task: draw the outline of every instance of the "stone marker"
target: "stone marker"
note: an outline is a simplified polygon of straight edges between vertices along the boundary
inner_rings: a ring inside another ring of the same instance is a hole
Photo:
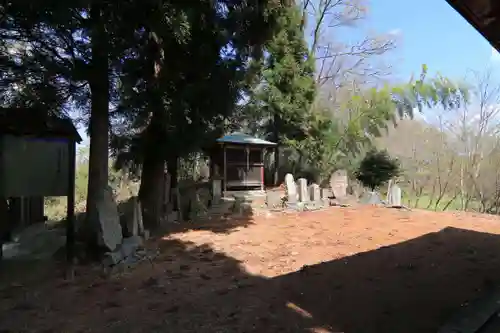
[[[115,250],[122,241],[123,236],[119,216],[117,205],[113,197],[112,189],[107,185],[101,192],[97,199],[96,206],[96,219],[98,226],[98,243],[102,246],[104,246],[111,251]]]
[[[391,206],[399,207],[402,206],[401,199],[402,196],[401,189],[397,184],[395,184],[391,186],[389,198],[390,199],[388,203]]]
[[[321,200],[321,193],[319,185],[314,183],[309,186],[309,188],[310,200],[313,202],[320,202]]]
[[[328,199],[332,196],[332,192],[330,188],[322,188],[320,189],[321,193],[321,199],[324,200]]]
[[[222,196],[222,183],[221,179],[212,179],[212,204],[219,204],[221,200]]]
[[[348,189],[350,194],[354,196],[355,198],[359,199],[366,190],[361,184],[360,182],[356,180],[349,183]]]
[[[297,200],[297,187],[295,183],[294,178],[292,174],[289,173],[285,175],[285,185],[287,198],[287,202],[290,203],[295,203]]]
[[[387,191],[386,202],[389,203],[391,202],[391,187],[392,189],[393,180],[391,179],[390,181],[389,179]]]
[[[252,201],[247,201],[246,197],[240,196],[235,196],[234,206],[233,209],[233,213],[240,216],[249,215],[253,213]]]
[[[282,200],[282,192],[276,191],[267,191],[266,194],[266,204],[268,209],[275,209],[282,208],[283,203]]]
[[[206,216],[208,212],[207,203],[208,198],[207,198],[206,194],[207,190],[205,189],[202,189],[198,190],[194,190],[190,203],[189,219],[192,221],[202,217]]]
[[[298,180],[299,194],[299,201],[302,202],[308,202],[309,200],[309,196],[307,184],[307,179],[303,178],[299,178]]]
[[[120,247],[123,257],[127,257],[134,253],[134,252],[138,247],[142,246],[143,242],[142,238],[138,236],[130,236],[132,237],[124,238],[123,240]]]
[[[117,264],[123,261],[128,257],[134,254],[137,249],[142,246],[143,242],[142,238],[138,236],[131,236],[123,239],[122,243],[114,250],[105,254],[103,261],[104,266],[112,266]]]
[[[321,188],[320,191],[321,198],[321,202],[322,202],[324,206],[330,206],[331,189],[327,188]]]
[[[330,186],[333,192],[333,195],[337,198],[343,198],[347,196],[347,192],[348,182],[347,172],[344,170],[337,170],[331,175],[330,180]]]
[[[375,191],[368,191],[363,193],[360,199],[360,201],[362,204],[373,205],[379,205],[384,203],[381,198],[379,193]]]
[[[134,224],[136,228],[135,232],[132,233],[132,235],[140,235],[144,233],[144,229],[142,211],[141,203],[139,201],[136,196],[136,199],[134,203],[134,214],[133,221],[134,219]]]
[[[123,236],[127,237],[135,235],[139,235],[139,218],[142,219],[142,212],[138,206],[138,199],[136,196],[132,196],[129,200],[125,202],[122,206],[123,211],[121,212],[123,221],[122,228]]]

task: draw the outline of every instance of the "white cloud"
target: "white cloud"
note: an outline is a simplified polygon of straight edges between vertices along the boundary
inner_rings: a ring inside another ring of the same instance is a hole
[[[387,33],[390,35],[394,36],[398,36],[402,35],[402,30],[398,28],[396,28],[391,30]]]

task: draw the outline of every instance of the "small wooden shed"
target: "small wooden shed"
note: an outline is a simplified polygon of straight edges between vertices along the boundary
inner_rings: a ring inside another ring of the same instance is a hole
[[[23,215],[30,216],[32,220],[40,220],[40,214],[43,222],[43,199],[47,196],[68,196],[67,219],[67,228],[68,244],[73,241],[75,169],[76,149],[76,143],[83,141],[70,119],[66,119],[51,115],[43,110],[30,108],[0,108],[0,197],[3,201],[17,199],[17,202],[29,202],[21,210]],[[0,230],[3,234],[13,227],[5,224],[9,222],[5,219],[0,222]],[[36,213],[29,207],[37,207]]]
[[[240,133],[233,133],[217,139],[217,147],[212,153],[211,160],[213,165],[212,169],[216,168],[221,171],[223,191],[231,190],[250,189],[264,189],[264,156],[266,149],[277,145],[276,143],[253,137],[249,135]]]

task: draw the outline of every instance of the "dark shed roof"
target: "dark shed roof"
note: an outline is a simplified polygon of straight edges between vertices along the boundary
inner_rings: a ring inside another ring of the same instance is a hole
[[[487,39],[494,48],[500,51],[500,0],[447,0],[448,3],[461,15],[480,33]]]
[[[64,118],[49,114],[43,110],[31,108],[0,108],[0,135],[27,136],[50,138],[64,138],[72,140],[79,143],[82,139],[77,130],[70,119]]]

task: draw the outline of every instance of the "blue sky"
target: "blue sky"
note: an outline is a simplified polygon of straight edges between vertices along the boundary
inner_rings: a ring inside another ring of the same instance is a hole
[[[445,76],[456,79],[462,79],[468,69],[481,70],[492,64],[500,67],[500,57],[496,51],[492,53],[492,47],[481,35],[444,0],[421,0],[417,1],[401,0],[371,0],[368,25],[380,33],[392,31],[396,31],[401,35],[399,45],[394,54],[396,67],[394,71],[398,76],[407,77],[413,72],[419,72],[421,64],[426,63],[432,73],[438,71]]]

